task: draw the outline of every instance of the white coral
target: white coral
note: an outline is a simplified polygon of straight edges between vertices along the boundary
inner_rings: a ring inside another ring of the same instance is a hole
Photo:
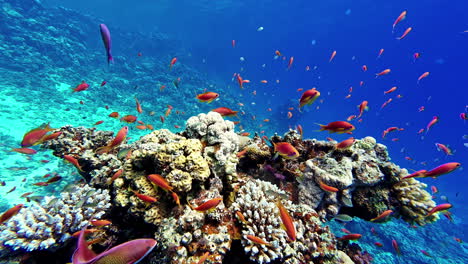
[[[4,225],[0,227],[0,241],[5,245],[15,250],[22,249],[29,251],[41,249],[46,249],[52,246],[57,245],[57,241],[63,242],[72,236],[71,234],[81,229],[87,224],[91,217],[98,218],[104,214],[106,209],[110,208],[110,197],[107,190],[97,190],[87,185],[75,187],[71,190],[62,193],[60,197],[46,196],[41,204],[34,204],[21,210]]]

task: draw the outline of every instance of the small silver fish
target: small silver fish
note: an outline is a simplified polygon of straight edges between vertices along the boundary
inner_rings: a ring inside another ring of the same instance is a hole
[[[349,222],[353,221],[353,218],[351,216],[344,214],[339,214],[334,217],[337,220],[344,222]]]

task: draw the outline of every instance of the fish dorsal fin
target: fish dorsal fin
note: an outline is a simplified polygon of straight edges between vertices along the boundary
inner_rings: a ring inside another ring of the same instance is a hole
[[[78,241],[77,247],[72,257],[72,263],[75,264],[86,264],[91,262],[97,255],[93,251],[89,249],[85,240],[85,231],[87,227],[87,225],[81,230],[80,235]]]

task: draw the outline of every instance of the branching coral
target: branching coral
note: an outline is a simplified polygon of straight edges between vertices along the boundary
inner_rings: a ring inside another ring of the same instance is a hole
[[[30,207],[24,208],[4,225],[0,227],[0,241],[2,241],[3,245],[14,250],[23,249],[27,251],[46,249],[59,245],[69,239],[73,233],[88,225],[91,217],[96,218],[101,217],[110,206],[110,197],[107,190],[99,190],[84,184],[84,186],[75,186],[68,190],[61,193],[60,197],[46,196],[41,204],[32,204]]]

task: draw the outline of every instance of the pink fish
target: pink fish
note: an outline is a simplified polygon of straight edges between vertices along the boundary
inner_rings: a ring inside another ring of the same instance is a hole
[[[109,65],[112,62],[114,62],[114,60],[111,53],[111,38],[109,30],[105,24],[100,24],[100,31],[102,39],[103,42],[106,50],[107,60]]]
[[[73,255],[72,260],[72,264],[133,264],[138,262],[151,252],[158,242],[153,239],[138,239],[129,241],[111,248],[99,254],[94,253],[93,251],[89,249],[85,240],[85,233],[86,227],[81,230],[77,247]]]

